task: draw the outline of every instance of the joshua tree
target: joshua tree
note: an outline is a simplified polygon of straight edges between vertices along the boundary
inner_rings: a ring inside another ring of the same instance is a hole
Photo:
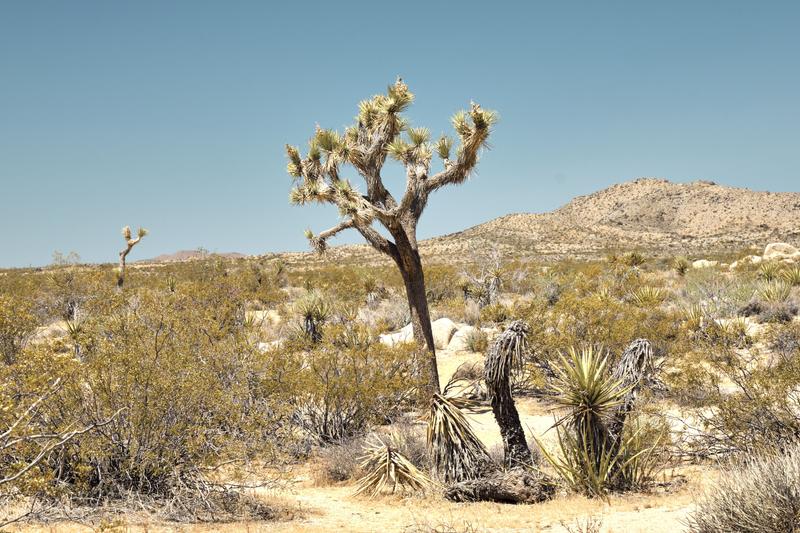
[[[457,113],[451,121],[461,141],[454,159],[450,159],[453,140],[445,135],[432,144],[429,129],[409,127],[401,114],[412,102],[414,96],[399,78],[386,92],[360,102],[356,124],[345,129],[344,133],[318,128],[310,140],[307,155],[303,159],[298,148],[287,145],[288,171],[296,183],[290,194],[290,202],[297,204],[315,202],[332,204],[338,207],[342,219],[337,225],[316,235],[309,230],[305,234],[317,252],[325,252],[327,240],[345,229],[356,229],[374,249],[389,256],[400,270],[407,293],[415,341],[429,351],[430,369],[430,393],[438,393],[440,389],[422,266],[416,236],[417,224],[426,206],[430,194],[446,185],[463,183],[477,164],[480,150],[485,145],[497,115],[473,103],[470,110]],[[382,170],[388,155],[404,165],[406,172],[406,191],[398,200],[384,186]],[[350,164],[365,181],[366,192],[359,192],[339,173],[345,164]],[[440,171],[431,173],[431,161],[435,151],[443,163]],[[385,228],[392,240],[384,236],[372,226],[376,221]]]
[[[117,281],[117,287],[122,288],[124,281],[126,262],[126,258],[134,246],[140,242],[142,238],[148,234],[147,230],[141,227],[138,229],[136,238],[132,238],[131,228],[127,226],[122,229],[122,234],[126,242],[126,248],[119,252],[119,267]]]

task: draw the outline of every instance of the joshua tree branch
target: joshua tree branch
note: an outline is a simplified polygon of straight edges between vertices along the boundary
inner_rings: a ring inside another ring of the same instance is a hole
[[[377,250],[391,257],[396,261],[399,259],[397,248],[395,244],[384,237],[376,230],[370,226],[357,226],[357,229],[370,245]]]

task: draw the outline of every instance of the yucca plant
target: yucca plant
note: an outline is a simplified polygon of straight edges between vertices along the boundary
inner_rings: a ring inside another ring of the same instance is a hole
[[[676,273],[680,276],[684,276],[691,267],[691,264],[686,257],[677,257],[672,261],[672,266]]]
[[[625,254],[622,258],[623,263],[631,267],[639,267],[645,263],[646,259],[644,255],[637,251],[632,251]]]
[[[800,286],[800,266],[793,266],[786,269],[781,273],[781,276],[786,283],[791,286]]]
[[[295,307],[302,320],[304,334],[314,343],[318,343],[322,338],[321,326],[330,318],[331,310],[330,306],[324,298],[314,290],[310,291],[296,303]]]
[[[476,436],[463,413],[453,404],[451,400],[437,393],[432,399],[429,415],[427,435],[427,441],[434,468],[444,483],[457,482],[477,478],[492,467],[492,461],[484,445]]]
[[[615,458],[612,453],[612,442],[606,423],[615,408],[622,405],[625,392],[620,382],[610,377],[607,371],[607,356],[602,349],[588,346],[578,350],[570,348],[566,355],[561,355],[561,367],[556,369],[556,377],[553,387],[556,393],[555,401],[567,409],[567,413],[555,423],[562,457],[556,457],[548,452],[540,443],[545,457],[571,489],[591,495],[600,495],[604,493],[614,466]]]
[[[766,302],[773,303],[778,303],[785,302],[789,297],[791,293],[791,286],[781,281],[772,281],[764,284],[758,288],[757,293],[760,299]]]
[[[361,468],[368,473],[359,480],[355,495],[366,494],[373,498],[387,489],[391,489],[391,493],[395,493],[399,487],[403,492],[424,492],[430,489],[434,484],[428,476],[417,468],[397,450],[400,446],[394,441],[397,437],[392,435],[388,444],[375,435],[371,441],[367,440],[365,452],[361,462]]]
[[[766,262],[761,264],[758,271],[758,277],[763,280],[769,282],[776,280],[780,274],[781,267],[778,263],[772,262]]]
[[[658,306],[666,300],[668,294],[666,290],[658,287],[644,286],[645,287],[640,287],[631,293],[630,301],[639,307],[649,307]]]
[[[653,459],[661,440],[644,439],[636,424],[626,424],[638,391],[642,386],[651,386],[656,381],[652,347],[645,339],[637,339],[626,350],[614,372],[609,372],[607,366],[608,357],[602,348],[585,347],[580,350],[570,349],[567,354],[561,356],[561,367],[557,369],[554,386],[556,402],[566,409],[566,414],[555,423],[558,439],[560,455],[556,456],[539,443],[544,456],[571,490],[592,496],[601,496],[613,489],[623,489],[644,484],[661,464]]]
[[[696,333],[701,331],[705,322],[704,311],[700,305],[694,305],[683,310],[683,323],[687,330],[692,333]]]

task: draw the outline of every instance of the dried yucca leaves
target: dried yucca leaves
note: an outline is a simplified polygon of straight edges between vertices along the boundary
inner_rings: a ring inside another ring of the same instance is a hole
[[[433,484],[432,480],[424,473],[418,469],[392,445],[385,442],[376,436],[372,442],[368,442],[361,465],[368,473],[360,479],[355,495],[365,494],[374,497],[388,489],[394,494],[399,488],[406,492],[423,492],[429,489]]]
[[[451,400],[441,395],[433,395],[429,416],[427,438],[430,453],[435,470],[445,483],[457,482],[479,477],[493,463],[485,447],[475,434],[461,411],[453,404]]]

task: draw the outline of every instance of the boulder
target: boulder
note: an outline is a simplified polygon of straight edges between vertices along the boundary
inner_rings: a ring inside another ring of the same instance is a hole
[[[447,347],[448,350],[455,352],[469,351],[467,340],[473,333],[477,331],[476,327],[467,325],[459,328],[453,335]]]
[[[446,349],[453,335],[457,329],[456,324],[448,318],[441,318],[431,323],[434,340],[435,349]]]
[[[786,259],[795,260],[800,259],[800,251],[794,246],[787,243],[771,243],[766,246],[763,256],[763,260],[782,260]]]
[[[762,257],[757,255],[749,255],[751,256],[746,256],[734,262],[730,265],[729,270],[733,271],[739,267],[749,264],[756,265],[760,264],[762,261]]]
[[[697,269],[713,267],[718,265],[718,261],[712,261],[701,259],[702,260],[697,260],[692,263],[692,268]]]
[[[413,342],[413,330],[411,324],[406,324],[400,331],[381,335],[379,337],[380,342],[388,346],[392,347],[400,344]]]

